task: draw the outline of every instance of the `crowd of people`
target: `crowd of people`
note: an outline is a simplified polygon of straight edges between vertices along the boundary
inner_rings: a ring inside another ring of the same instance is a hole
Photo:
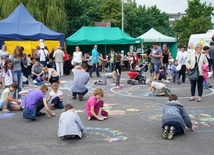
[[[137,70],[141,72],[137,53],[133,50],[127,53],[128,56],[124,55],[124,50],[117,54],[114,49],[110,49],[110,53],[105,56],[98,52],[98,46],[94,45],[91,55],[87,54],[83,54],[77,45],[70,61],[70,56],[63,47],[58,46],[56,50],[52,49],[50,53],[44,43],[44,40],[40,40],[40,44],[34,52],[32,57],[24,52],[24,47],[15,47],[13,54],[9,55],[6,47],[4,44],[0,53],[1,77],[1,84],[3,89],[0,102],[0,107],[3,112],[9,112],[12,110],[35,109],[35,117],[42,116],[46,114],[40,111],[43,107],[53,118],[56,114],[52,110],[65,108],[65,112],[60,115],[58,136],[62,138],[73,138],[75,137],[82,138],[84,127],[79,117],[75,112],[74,108],[71,104],[64,105],[63,100],[63,94],[59,86],[61,77],[65,75],[69,75],[71,70],[73,72],[72,99],[78,98],[80,101],[84,101],[84,96],[88,91],[87,84],[94,71],[96,71],[96,76],[101,77],[100,71],[106,71],[110,72],[102,75],[102,80],[95,81],[94,85],[107,85],[107,78],[111,78],[115,84],[115,88],[122,88],[120,82],[122,67],[128,59],[128,68],[132,71]],[[198,44],[194,47],[192,43],[186,52],[184,46],[180,47],[175,60],[173,59],[167,44],[163,44],[162,48],[158,46],[158,43],[152,43],[153,49],[149,48],[144,56],[150,64],[150,78],[144,82],[148,85],[148,96],[155,94],[159,96],[165,95],[169,96],[169,101],[163,111],[163,130],[162,137],[165,139],[172,139],[174,135],[183,134],[185,125],[193,132],[191,121],[183,107],[178,101],[178,97],[172,93],[165,83],[169,83],[171,79],[173,83],[181,84],[186,82],[186,69],[193,70],[197,67],[198,74],[196,79],[190,80],[191,86],[191,97],[189,101],[195,101],[195,89],[197,85],[198,97],[197,102],[202,102],[203,88],[209,88],[208,76],[208,72],[213,72],[214,58],[214,44],[210,43],[210,47]],[[88,120],[95,119],[102,121],[108,117],[108,112],[103,109],[104,101],[102,100],[104,93],[101,88],[96,88],[93,95],[89,98],[86,104],[86,109]],[[29,75],[32,78],[33,82],[38,89],[22,90],[23,84],[23,78],[29,79]],[[49,84],[51,87],[51,92],[46,100]],[[181,82],[179,77],[182,77]],[[48,104],[50,101],[50,107]]]

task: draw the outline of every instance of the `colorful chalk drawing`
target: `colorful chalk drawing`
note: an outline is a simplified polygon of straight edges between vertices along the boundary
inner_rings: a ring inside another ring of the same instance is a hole
[[[112,106],[119,105],[118,103],[113,103],[111,104],[105,103],[103,108],[108,112],[110,116],[122,116],[126,114],[126,111],[122,110],[112,110]]]
[[[199,109],[195,109],[193,110],[188,110],[188,113],[192,121],[193,127],[195,130],[195,132],[214,132],[214,110],[209,110],[203,109],[197,110]],[[152,113],[146,114],[141,116],[142,119],[148,122],[150,122],[154,124],[161,125],[162,113],[160,112],[155,112],[157,113]]]
[[[165,100],[169,98],[166,96],[155,96],[153,95],[147,96],[148,88],[150,88],[146,85],[136,85],[134,86],[130,85],[125,87],[125,86],[121,89],[115,89],[114,87],[110,89],[111,92],[116,94],[119,95],[129,97],[140,98],[157,99],[163,99]],[[188,90],[190,89],[190,85],[186,84],[184,85],[176,85],[172,86],[175,88],[171,88],[169,87],[171,91],[179,96],[179,99],[188,99],[190,94],[188,95],[182,91],[180,90]],[[214,89],[209,88],[209,89],[204,90],[203,96],[206,97],[206,96],[210,96],[214,94]]]
[[[117,130],[113,130],[106,128],[100,128],[94,127],[96,128],[90,127],[85,127],[84,129],[84,133],[87,138],[93,139],[93,138],[97,140],[103,140],[109,142],[124,141],[128,139],[127,137],[123,136],[120,135],[123,134],[123,133]]]
[[[0,119],[14,116],[16,114],[14,113],[0,113]]]

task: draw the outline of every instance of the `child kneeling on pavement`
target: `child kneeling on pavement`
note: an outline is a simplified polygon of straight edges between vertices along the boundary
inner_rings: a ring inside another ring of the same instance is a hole
[[[148,95],[146,96],[150,96],[150,95],[155,93],[157,89],[156,97],[157,96],[163,96],[167,95],[167,96],[171,95],[171,92],[168,88],[164,83],[155,82],[149,79],[147,79],[146,82],[147,85],[151,87],[149,88],[148,92]]]
[[[69,104],[68,103],[65,107],[65,112],[62,113],[59,120],[58,125],[58,136],[59,138],[70,139],[82,138],[84,127],[78,114],[75,113],[75,110],[73,106]]]
[[[162,138],[165,139],[171,140],[175,135],[179,135],[184,134],[185,128],[186,125],[191,131],[193,131],[191,119],[190,118],[183,106],[178,101],[178,97],[175,95],[173,94],[169,96],[169,102],[167,102],[163,109],[162,122],[162,126],[163,130],[162,134]]]
[[[94,91],[94,95],[90,97],[86,104],[86,111],[88,116],[88,120],[95,119],[102,121],[108,117],[108,112],[103,109],[104,105],[104,101],[102,99],[104,95],[103,90],[100,88],[96,88]],[[100,115],[102,116],[99,116]]]

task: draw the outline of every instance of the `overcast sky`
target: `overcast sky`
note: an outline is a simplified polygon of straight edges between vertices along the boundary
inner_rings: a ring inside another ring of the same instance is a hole
[[[143,5],[141,6],[145,5],[149,7],[155,5],[162,11],[166,12],[167,13],[184,13],[187,8],[187,0],[136,0],[136,3],[139,5]],[[202,3],[206,2],[207,4],[212,3],[214,6],[214,0],[201,0]]]

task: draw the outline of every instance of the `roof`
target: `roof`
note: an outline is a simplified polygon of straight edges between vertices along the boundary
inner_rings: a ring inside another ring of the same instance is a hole
[[[141,38],[145,41],[143,42],[176,42],[176,38],[171,37],[164,35],[152,28],[151,29],[142,35],[137,38]]]
[[[135,44],[142,43],[142,39],[138,38],[133,38],[127,34],[117,27],[110,27],[112,28],[104,27],[88,27],[84,26],[81,28],[75,33],[66,39],[66,44],[69,45],[85,45],[104,44]]]
[[[56,32],[52,30],[46,26],[42,23],[35,20],[22,3],[8,16],[8,17],[0,21],[0,40],[38,40],[42,38],[42,39],[49,40],[57,40],[64,41],[64,34]]]

